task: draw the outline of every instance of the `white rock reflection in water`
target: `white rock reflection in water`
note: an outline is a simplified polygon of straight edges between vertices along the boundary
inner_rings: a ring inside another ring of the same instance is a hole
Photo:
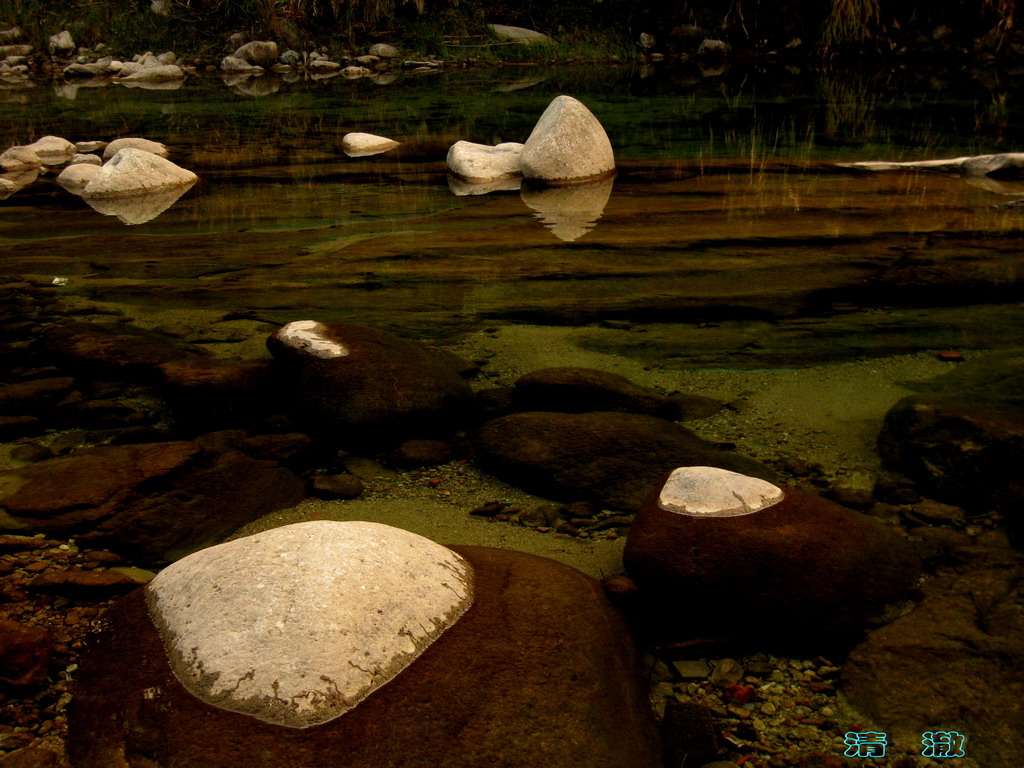
[[[192,182],[184,186],[178,186],[150,192],[136,196],[112,198],[82,198],[95,210],[104,215],[115,216],[126,225],[138,225],[154,219],[165,211],[196,183]]]
[[[521,197],[526,205],[535,211],[535,216],[562,241],[571,242],[581,237],[594,228],[603,213],[611,194],[614,179],[610,178],[599,182],[565,187],[538,188],[524,187],[521,191]]]
[[[472,182],[461,179],[456,176],[449,174],[447,178],[450,190],[455,196],[477,196],[499,191],[516,191],[520,190],[523,180],[521,176],[485,181]]]

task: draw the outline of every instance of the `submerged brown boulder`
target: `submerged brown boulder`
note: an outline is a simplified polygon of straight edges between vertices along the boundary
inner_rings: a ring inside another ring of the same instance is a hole
[[[637,514],[624,551],[624,566],[641,590],[648,618],[655,631],[676,640],[688,637],[725,635],[771,645],[814,650],[855,637],[867,620],[881,613],[886,604],[899,599],[918,577],[920,562],[912,547],[896,533],[878,521],[816,496],[792,489],[776,489],[777,495],[741,492],[721,495],[727,502],[719,513],[673,511],[682,508],[664,499],[660,485]]]
[[[606,412],[571,414],[540,412],[523,412],[497,418],[482,425],[474,438],[478,459],[488,470],[507,482],[552,499],[593,501],[615,509],[634,511],[666,473],[679,466],[709,465],[728,469],[759,477],[772,478],[772,471],[751,458],[721,449],[673,422],[642,414]]]
[[[282,382],[286,408],[311,431],[336,442],[398,443],[405,439],[453,433],[466,416],[471,396],[470,388],[444,356],[382,330],[352,323],[297,321],[283,327],[269,338],[267,344],[275,359],[274,367]]]
[[[209,449],[188,441],[95,447],[0,473],[0,529],[41,532],[57,536],[72,536],[93,546],[109,546],[143,561],[172,559],[224,535],[267,512],[295,504],[305,496],[302,482],[287,470],[271,462],[255,460],[239,451]]]
[[[142,590],[128,596],[107,614],[111,624],[82,658],[69,718],[68,752],[76,768],[149,768],[153,765],[266,768],[320,768],[328,754],[333,768],[519,768],[530,765],[552,768],[661,768],[661,756],[629,634],[620,616],[609,605],[596,581],[557,562],[523,553],[479,547],[452,547],[472,564],[475,576],[475,603],[466,613],[397,677],[345,714],[323,725],[298,731],[211,706],[188,693],[173,675],[159,635],[148,615]]]

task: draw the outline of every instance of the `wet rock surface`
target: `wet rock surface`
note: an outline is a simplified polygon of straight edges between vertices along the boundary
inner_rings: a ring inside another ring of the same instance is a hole
[[[475,434],[475,444],[480,462],[499,477],[550,498],[565,500],[590,500],[618,509],[635,511],[654,485],[669,471],[679,466],[710,465],[768,478],[773,476],[772,471],[749,458],[719,448],[672,422],[645,415],[607,412],[571,414],[527,412],[502,417],[486,423]]]
[[[624,555],[625,568],[638,585],[652,631],[669,641],[692,636],[720,636],[742,638],[751,622],[759,627],[757,644],[826,653],[858,636],[868,620],[882,613],[886,605],[904,598],[919,576],[921,563],[913,547],[884,524],[811,494],[787,488],[781,501],[753,513],[723,517],[699,517],[667,511],[659,504],[660,489],[644,502],[631,528]]]
[[[315,730],[292,731],[208,706],[185,692],[173,677],[139,592],[124,600],[108,615],[112,627],[82,662],[71,720],[70,754],[77,768],[108,768],[114,754],[124,754],[128,765],[141,767],[151,760],[209,765],[227,764],[316,766],[328,751],[338,766],[435,766],[440,754],[450,766],[607,765],[650,768],[660,765],[660,753],[624,624],[605,601],[596,582],[568,568],[536,556],[487,548],[455,547],[473,565],[476,581],[475,605],[411,666],[349,713]],[[101,726],[112,714],[124,727]]]

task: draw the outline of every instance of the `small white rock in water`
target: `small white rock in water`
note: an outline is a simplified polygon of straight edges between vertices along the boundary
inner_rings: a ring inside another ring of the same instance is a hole
[[[103,158],[106,162],[121,150],[127,148],[132,148],[148,152],[162,158],[167,158],[169,153],[165,145],[158,142],[136,137],[130,137],[126,138],[118,138],[108,144],[104,149]]]
[[[302,728],[324,723],[344,714],[405,669],[469,609],[473,601],[473,568],[455,552],[411,532],[375,523],[318,521],[286,526],[198,551],[164,569],[146,588],[150,614],[162,636],[175,676],[194,695],[213,706],[250,715],[273,724]]]
[[[447,156],[448,170],[463,180],[471,182],[490,182],[520,176],[521,172],[520,158],[524,145],[510,142],[492,146],[463,141],[458,141],[450,147]]]
[[[63,169],[56,179],[57,183],[66,190],[75,194],[81,194],[86,187],[101,170],[99,163],[74,163]]]
[[[45,136],[25,147],[34,152],[45,165],[58,165],[63,163],[77,151],[74,144],[60,137],[54,136]]]
[[[766,481],[719,468],[700,466],[678,468],[673,471],[659,494],[658,506],[665,511],[696,517],[731,517],[755,513],[779,503],[784,497],[783,490]]]
[[[119,198],[146,194],[171,188],[189,187],[199,179],[194,173],[178,166],[166,159],[146,151],[132,147],[127,147],[117,152],[95,175],[82,195],[87,199]]]
[[[342,139],[341,146],[346,155],[353,157],[369,156],[382,153],[400,145],[400,143],[388,138],[366,133],[355,132],[346,134]]]
[[[348,356],[350,351],[343,345],[326,337],[324,333],[326,329],[321,323],[310,320],[294,321],[285,325],[274,334],[278,340],[295,349],[313,356],[326,359]]]
[[[521,154],[521,165],[524,178],[552,185],[572,184],[598,180],[612,175],[615,169],[614,154],[606,133],[596,117],[579,101],[569,96],[561,95],[553,100],[541,116],[526,142]]]

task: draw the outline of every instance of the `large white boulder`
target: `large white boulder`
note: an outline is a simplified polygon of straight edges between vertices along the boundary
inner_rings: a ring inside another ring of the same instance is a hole
[[[342,139],[341,146],[346,155],[353,157],[369,156],[379,154],[399,146],[400,142],[388,138],[366,133],[355,132],[346,134]]]
[[[165,145],[158,142],[136,137],[128,137],[126,138],[118,138],[106,145],[104,149],[103,158],[106,162],[124,148],[131,148],[145,151],[163,158],[167,158],[169,154]]]
[[[449,171],[464,181],[483,183],[516,177],[521,174],[520,158],[524,145],[516,143],[504,143],[492,146],[463,141],[458,141],[450,147],[447,157]]]
[[[315,521],[275,529],[199,551],[167,567],[146,587],[150,615],[162,636],[175,676],[192,694],[214,706],[289,727],[306,727],[327,722],[351,709],[406,668],[466,612],[473,602],[473,569],[459,554],[408,531],[374,523]]]
[[[100,169],[83,193],[84,199],[106,199],[137,196],[164,190],[191,186],[198,178],[194,173],[178,166],[166,159],[141,149],[126,147],[118,152]]]
[[[784,493],[782,489],[764,480],[715,467],[703,466],[680,467],[672,472],[661,490],[657,504],[663,511],[695,517],[730,517],[754,513],[775,505],[783,500]]]
[[[551,185],[571,184],[597,180],[613,175],[615,168],[614,154],[607,135],[598,120],[581,102],[567,95],[560,95],[554,99],[538,120],[521,153],[521,165],[524,178]]]
[[[74,144],[60,137],[48,135],[25,147],[37,155],[44,165],[60,165],[77,152]]]

